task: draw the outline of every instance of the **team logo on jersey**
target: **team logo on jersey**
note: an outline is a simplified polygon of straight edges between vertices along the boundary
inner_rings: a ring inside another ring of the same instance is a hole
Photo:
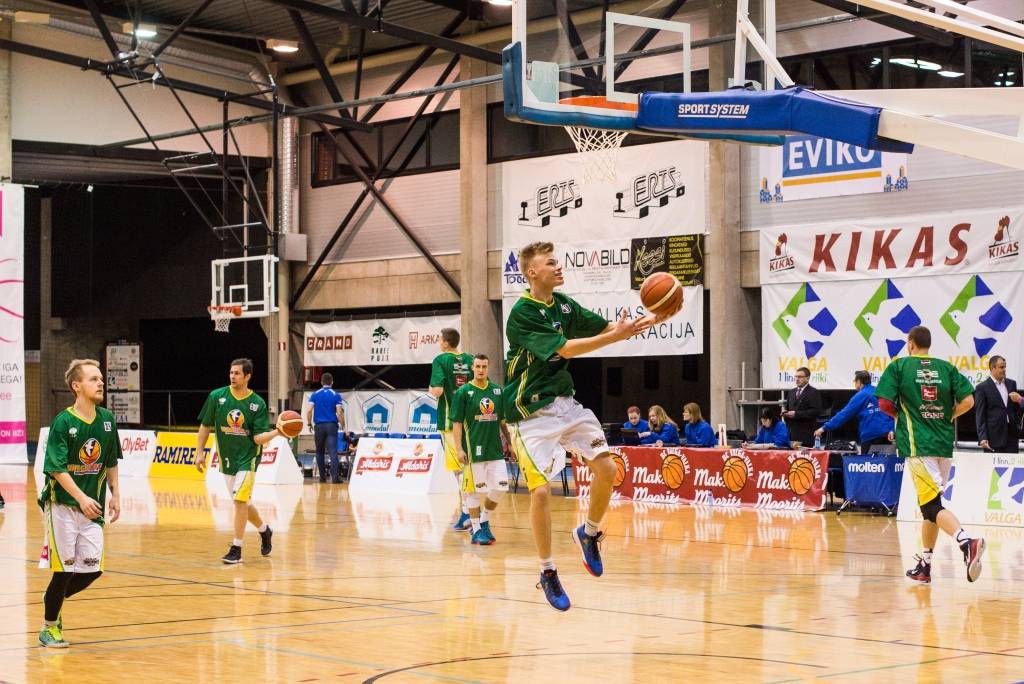
[[[77,434],[78,430],[76,427],[70,427],[68,431],[69,435],[73,437]]]
[[[938,400],[938,387],[934,386],[921,386],[921,395],[923,401],[934,402]]]
[[[227,425],[221,428],[225,434],[234,435],[246,435],[247,432],[244,426],[245,420],[244,413],[239,409],[233,409],[228,412],[226,417]]]
[[[564,303],[560,305],[561,312],[567,314],[571,313],[571,308],[569,304],[565,303]]]
[[[249,407],[251,411],[256,412],[259,408],[257,404],[255,403],[250,403]]]
[[[99,460],[102,450],[100,444],[95,438],[89,438],[82,446],[79,451],[79,459],[83,465],[91,465]]]
[[[497,420],[497,417],[495,413],[495,404],[493,400],[487,396],[483,396],[479,403],[479,414],[476,418],[478,421],[489,422]]]
[[[218,403],[221,404],[227,403],[226,402],[226,398],[224,397],[222,397],[218,399]]]
[[[109,421],[104,421],[103,425],[104,429],[104,431],[109,432],[113,431],[112,430],[112,423]]]

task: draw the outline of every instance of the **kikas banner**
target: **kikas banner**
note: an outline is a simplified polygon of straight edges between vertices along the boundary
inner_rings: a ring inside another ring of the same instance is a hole
[[[706,143],[693,141],[673,141],[622,148],[617,154],[616,180],[583,182],[583,169],[575,153],[502,163],[502,244],[508,249],[516,249],[537,240],[577,244],[590,241],[617,240],[624,236],[661,236],[704,232],[706,225],[706,190],[705,173],[708,147]]]
[[[0,463],[28,463],[27,451],[24,340],[24,193],[22,186],[0,183]]]
[[[460,329],[460,317],[456,315],[417,317],[344,321],[336,321],[325,323],[306,323],[304,366],[385,365],[430,364],[439,351],[440,331],[445,328]]]
[[[867,149],[829,139],[806,135],[786,136],[784,144],[777,147],[763,147],[758,149],[758,192],[761,205],[815,198],[861,194],[902,192],[909,189],[908,155]]]
[[[652,327],[640,335],[609,345],[583,356],[593,358],[605,357],[662,356],[697,354],[703,353],[703,286],[683,287],[684,297],[683,309],[676,316]],[[640,301],[638,292],[627,288],[623,291],[586,293],[571,295],[579,304],[611,321],[617,320],[623,310],[632,319],[643,317],[647,313]],[[503,329],[506,325],[512,308],[520,297],[504,297],[503,302]],[[507,337],[504,341],[507,349],[508,342]]]
[[[916,324],[928,327],[932,334],[931,355],[951,362],[975,385],[988,377],[988,360],[994,353],[1006,358],[1009,369],[1020,369],[1024,363],[1024,324],[1020,308],[1014,305],[1024,284],[1023,272],[994,272],[990,273],[832,282],[811,282],[762,286],[763,347],[762,378],[764,388],[793,387],[795,370],[803,365],[811,370],[811,383],[822,389],[851,389],[855,370],[868,370],[875,382],[894,357],[906,354],[906,335]]]
[[[1001,271],[1020,271],[1024,266],[1020,254],[1020,241],[1024,227],[1024,207],[1010,209],[988,210],[966,209],[938,214],[910,216],[850,223],[817,224],[761,229],[760,260],[760,284],[791,283],[944,275]]]

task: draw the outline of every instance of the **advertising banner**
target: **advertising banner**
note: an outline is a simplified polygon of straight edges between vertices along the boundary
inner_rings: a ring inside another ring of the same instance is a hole
[[[758,148],[759,162],[759,203],[768,204],[823,197],[863,194],[900,192],[909,189],[908,168],[908,155],[868,149],[811,135],[786,136],[783,146]]]
[[[737,449],[708,449],[636,447],[612,447],[610,451],[617,468],[612,498],[648,502],[683,503],[729,507],[745,507],[809,511],[823,509],[825,504],[828,452],[756,451]],[[592,474],[588,466],[578,459],[572,459],[578,497],[588,497]]]
[[[347,321],[336,321],[325,323],[306,323],[304,366],[385,365],[429,364],[439,352],[440,331],[445,328],[460,329],[460,317],[456,315],[416,317]]]
[[[24,336],[24,192],[22,186],[0,183],[0,463],[28,463],[27,453]]]
[[[149,478],[168,478],[201,481],[206,478],[206,474],[201,473],[195,468],[197,437],[197,432],[159,432],[156,439],[156,446],[149,471]],[[212,433],[208,439],[202,458],[209,459],[209,454],[213,447],[214,439]]]
[[[1022,270],[1020,242],[1024,228],[1024,208],[988,210],[967,209],[939,214],[911,216],[867,221],[766,228],[760,231],[760,281],[762,285],[864,279],[897,278]]]
[[[989,525],[1015,527],[1024,526],[1024,454],[1002,454],[971,452],[955,452],[948,482],[942,494],[943,506],[954,512],[964,525]],[[906,476],[902,480],[897,520],[920,521],[922,518],[912,477]],[[905,472],[910,469],[911,458],[906,460]]]
[[[996,272],[976,275],[965,273],[945,276],[835,282],[798,283],[762,287],[762,386],[769,388],[792,387],[796,369],[804,365],[811,370],[811,384],[821,389],[851,389],[856,370],[867,370],[876,382],[892,358],[905,353],[906,335],[913,326],[926,325],[932,332],[931,354],[954,364],[974,385],[988,377],[988,358],[994,354],[1005,356],[1009,368],[1021,368],[1024,361],[1024,323],[1019,309],[1014,304],[1024,283],[1022,272]]]
[[[351,493],[392,492],[429,494],[444,493],[456,494],[458,490],[455,477],[445,467],[442,441],[438,439],[388,439],[364,438],[359,441],[348,489]]]
[[[389,390],[375,391],[360,390],[352,392],[341,391],[345,416],[345,432],[366,433],[400,433],[416,435],[437,433],[437,401],[428,392],[421,390]],[[306,391],[303,395],[301,414],[305,415],[311,393]],[[305,424],[301,434],[312,435],[313,431]]]
[[[708,147],[706,143],[693,141],[673,141],[623,148],[617,153],[617,180],[583,182],[583,169],[574,153],[502,163],[502,244],[511,249],[539,240],[575,244],[596,240],[615,240],[625,236],[662,236],[705,232],[706,225],[705,171]]]

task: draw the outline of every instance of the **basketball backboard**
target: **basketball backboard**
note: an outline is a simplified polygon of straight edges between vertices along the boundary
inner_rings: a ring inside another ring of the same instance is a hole
[[[277,257],[270,255],[218,259],[211,261],[211,307],[238,307],[240,311],[239,316],[244,318],[263,317],[278,311],[276,281]]]
[[[672,19],[683,4],[677,0],[611,2],[607,4],[593,0],[516,0],[513,7],[513,42],[510,68],[515,70],[513,86],[521,88],[520,106],[543,119],[548,114],[552,125],[580,124],[601,128],[632,130],[638,94],[645,90],[662,90],[670,80],[670,90],[690,92],[690,24]],[[529,114],[524,119],[542,123]],[[506,88],[510,79],[506,70]]]

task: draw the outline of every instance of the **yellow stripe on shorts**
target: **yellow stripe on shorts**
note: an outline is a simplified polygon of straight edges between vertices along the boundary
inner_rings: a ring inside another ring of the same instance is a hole
[[[914,486],[916,491],[919,505],[923,505],[933,500],[936,496],[941,494],[941,489],[931,476],[921,458],[910,457],[906,460],[909,464]]]
[[[51,502],[47,509],[48,519],[47,531],[48,537],[50,569],[56,572],[63,572],[64,568],[57,546],[54,532],[53,519],[53,507],[55,504]]]
[[[246,502],[250,500],[254,484],[255,476],[255,471],[249,470],[251,471],[240,471],[245,473],[243,480],[237,490],[237,494],[234,498],[235,501]]]
[[[515,452],[520,469],[526,477],[527,488],[531,491],[541,486],[548,484],[548,479],[535,464],[529,454],[524,441],[523,441],[518,427],[516,427],[512,447],[513,451]]]
[[[453,435],[451,431],[441,431],[444,450],[445,464],[448,471],[458,472],[463,470],[463,466],[459,461],[457,455],[457,451]]]

